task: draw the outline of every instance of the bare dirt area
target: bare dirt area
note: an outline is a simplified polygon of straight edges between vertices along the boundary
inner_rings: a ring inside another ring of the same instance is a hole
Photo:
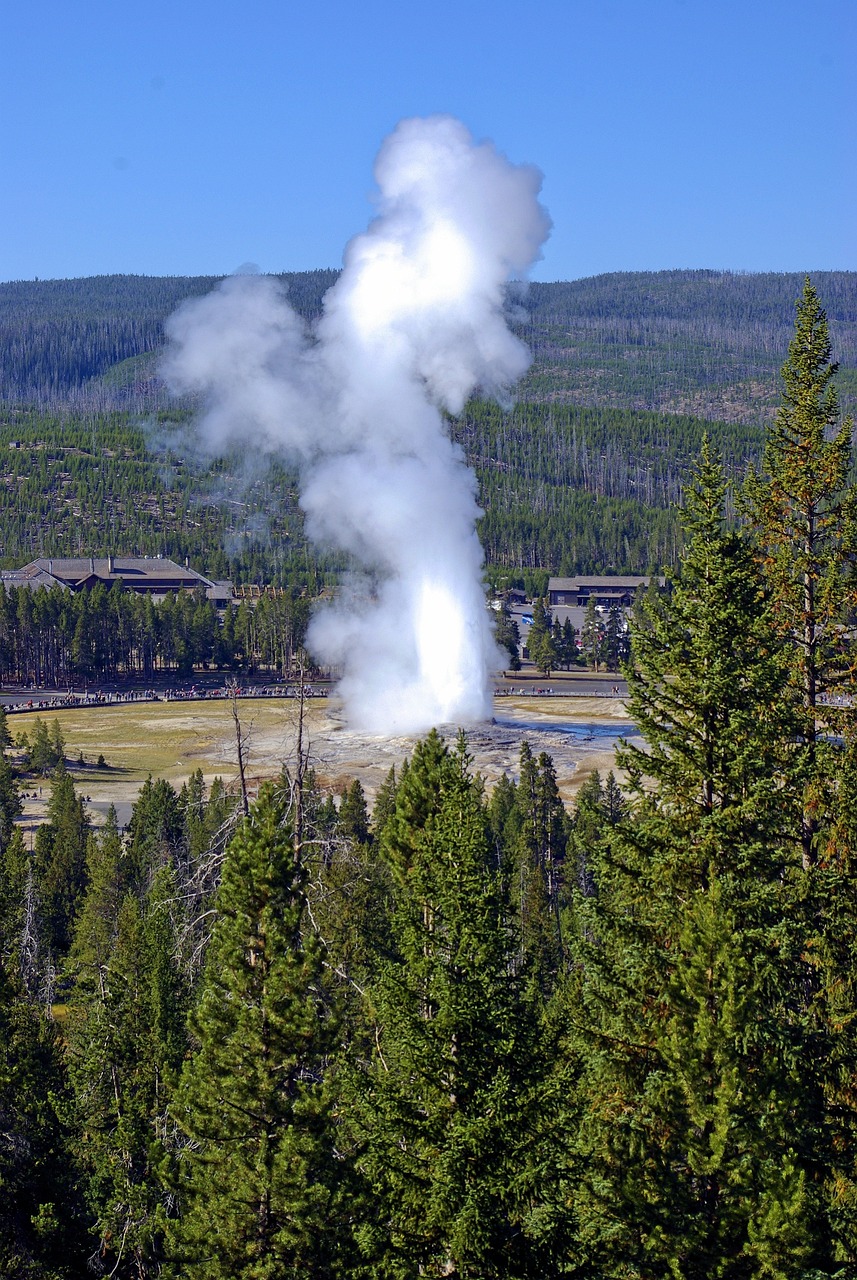
[[[140,787],[148,776],[167,778],[178,789],[197,768],[209,783],[217,776],[234,785],[238,774],[234,727],[228,702],[188,703],[146,703],[40,712],[48,724],[56,717],[66,741],[66,753],[78,791],[86,797],[93,823],[101,823],[110,805],[115,805],[121,825],[126,823]],[[614,766],[615,744],[620,736],[633,734],[623,702],[619,698],[527,696],[497,698],[493,721],[468,728],[467,737],[475,768],[485,777],[489,790],[504,771],[516,778],[522,741],[528,740],[535,755],[546,751],[553,759],[562,796],[568,802],[596,768],[604,775]],[[398,769],[418,740],[417,736],[378,736],[347,729],[337,698],[311,700],[306,704],[305,723],[312,763],[322,783],[338,791],[358,777],[371,802],[392,765]],[[297,705],[294,701],[245,699],[238,704],[242,728],[247,741],[248,777],[253,788],[294,760],[297,731]],[[44,820],[50,787],[27,781],[24,822],[27,826]],[[31,727],[35,713],[16,715],[10,725],[14,737]],[[449,740],[455,739],[455,726],[440,729]],[[108,768],[93,767],[100,753]],[[73,765],[82,753],[85,766]]]

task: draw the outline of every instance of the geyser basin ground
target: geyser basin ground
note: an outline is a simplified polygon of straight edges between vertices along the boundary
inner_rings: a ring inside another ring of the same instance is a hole
[[[109,804],[115,804],[121,824],[128,821],[132,805],[147,775],[167,778],[177,789],[199,767],[208,781],[219,775],[231,783],[237,776],[234,734],[229,705],[222,702],[155,703],[60,711],[55,714],[66,740],[67,759],[74,761],[80,752],[91,763],[102,751],[110,768],[105,771],[71,769],[79,792],[90,799],[89,807],[95,822],[101,821]],[[544,751],[553,757],[561,793],[567,803],[595,768],[604,774],[613,767],[616,738],[634,732],[620,698],[508,696],[495,700],[495,723],[486,723],[467,731],[474,767],[484,775],[490,789],[503,771],[516,777],[521,743],[526,738],[535,754]],[[414,736],[385,736],[357,733],[346,728],[336,698],[308,701],[305,712],[313,765],[323,783],[338,788],[357,776],[371,801],[392,765],[399,767],[418,739]],[[239,704],[243,728],[249,739],[249,776],[254,783],[278,773],[283,762],[293,759],[297,711],[294,702],[246,699]],[[24,823],[43,821],[50,787],[43,784],[41,797],[26,799]],[[33,715],[16,715],[10,724],[14,737],[31,727]],[[450,741],[456,735],[454,727],[442,730]],[[29,783],[27,790],[39,792],[38,784]],[[42,711],[42,717],[52,721],[54,714]]]

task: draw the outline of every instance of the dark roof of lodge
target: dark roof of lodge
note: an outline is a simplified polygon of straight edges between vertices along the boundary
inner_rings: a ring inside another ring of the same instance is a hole
[[[572,577],[553,577],[549,579],[548,591],[574,590],[581,587],[624,588],[635,588],[641,585],[648,585],[650,581],[650,576],[589,575]],[[659,579],[659,583],[663,583],[664,579]]]
[[[130,557],[116,556],[103,558],[91,557],[63,558],[55,557],[39,557],[18,572],[24,574],[35,570],[68,585],[78,585],[94,578],[109,583],[120,581],[132,587],[137,584],[149,589],[162,584],[166,587],[198,586],[213,587],[215,583],[194,570],[161,557]]]
[[[0,571],[0,583],[3,587],[28,588],[35,591],[42,587],[49,589],[59,587],[67,592],[71,589],[68,585],[47,572],[41,569],[34,563],[20,569]]]
[[[0,586],[7,588],[51,589],[58,586],[64,589],[76,590],[102,583],[109,586],[118,581],[131,590],[154,594],[203,588],[208,599],[217,602],[219,607],[233,597],[232,583],[227,580],[212,580],[192,569],[161,557],[111,557],[102,558],[79,557],[75,558],[41,557],[18,569],[0,571]]]

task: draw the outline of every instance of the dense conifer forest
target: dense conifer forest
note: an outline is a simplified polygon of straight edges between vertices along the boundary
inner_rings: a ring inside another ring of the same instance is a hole
[[[760,463],[739,486],[712,435],[703,438],[682,489],[681,544],[670,592],[643,595],[634,614],[628,705],[643,738],[619,748],[626,786],[594,774],[566,812],[550,757],[522,747],[518,770],[489,791],[473,770],[466,741],[429,733],[380,789],[370,814],[358,779],[333,796],[320,785],[300,726],[289,768],[250,805],[194,774],[179,793],[161,779],[144,785],[127,830],[93,829],[64,765],[61,735],[41,725],[38,766],[52,773],[49,815],[29,850],[18,827],[20,772],[37,765],[13,752],[0,719],[0,1275],[38,1280],[101,1276],[228,1280],[315,1276],[336,1280],[552,1280],[847,1280],[857,1274],[857,724],[853,624],[857,494],[851,478],[851,422],[840,417],[826,315],[807,284],[784,370],[780,409],[765,438]]]
[[[307,663],[303,648],[310,611],[308,598],[283,591],[231,606],[220,619],[214,604],[201,593],[168,595],[157,604],[149,597],[121,589],[121,584],[108,590],[102,585],[76,594],[58,587],[51,590],[13,587],[0,592],[0,683],[57,688],[79,687],[87,682],[160,682],[174,675],[192,677],[194,670],[214,668],[253,677],[262,672],[279,679],[292,675],[296,662]]]
[[[259,472],[248,471],[245,458],[194,461],[183,431],[186,424],[162,412],[143,422],[126,412],[50,414],[29,410],[0,410],[0,566],[17,567],[40,555],[161,554],[190,563],[208,576],[316,590],[349,566],[345,558],[307,546],[295,479],[276,464]],[[522,404],[508,410],[476,401],[450,427],[477,473],[485,516],[479,528],[489,564],[508,571],[645,572],[675,559],[679,535],[675,512],[687,470],[707,430],[716,440],[732,473],[741,474],[748,458],[758,458],[763,431],[653,413]]]

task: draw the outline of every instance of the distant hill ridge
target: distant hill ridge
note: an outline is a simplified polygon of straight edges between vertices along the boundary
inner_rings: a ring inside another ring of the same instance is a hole
[[[183,300],[210,292],[223,276],[157,277],[130,275],[108,275],[65,280],[41,280],[0,283],[0,401],[56,406],[81,400],[80,393],[87,390],[99,408],[126,407],[135,383],[142,392],[152,391],[153,370],[150,358],[163,344],[163,322]],[[283,274],[294,308],[307,317],[318,314],[322,296],[339,275],[331,270]],[[120,367],[128,361],[136,362],[126,369]]]
[[[779,374],[793,326],[795,301],[803,285],[803,273],[743,273],[707,270],[608,273],[575,281],[531,284],[520,298],[511,290],[518,330],[534,351],[534,366],[517,393],[522,401],[655,411],[752,424],[771,417],[779,397]],[[208,292],[222,277],[162,277],[113,275],[74,279],[0,283],[0,402],[42,406],[147,409],[165,403],[156,375],[154,355],[163,341],[163,322],[182,300]],[[847,406],[857,402],[857,272],[811,272],[828,315],[835,356],[841,363],[840,393]],[[295,309],[308,318],[319,315],[322,297],[339,273],[330,269],[282,274]]]
[[[794,305],[803,287],[804,273],[740,273],[706,270],[613,273],[567,283],[531,284],[526,297],[529,319],[520,329],[534,352],[534,365],[521,391],[525,399],[587,406],[645,410],[748,424],[770,420],[781,397],[780,372],[794,328]],[[811,272],[811,277],[827,311],[835,359],[840,362],[839,392],[846,408],[857,404],[857,272]]]

